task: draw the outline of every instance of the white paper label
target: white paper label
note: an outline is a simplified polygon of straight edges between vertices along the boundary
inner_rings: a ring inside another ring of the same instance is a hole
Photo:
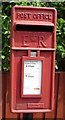
[[[40,60],[25,60],[24,63],[24,84],[23,91],[23,95],[37,95],[41,94],[41,80],[42,74],[41,76],[42,70],[42,61]]]

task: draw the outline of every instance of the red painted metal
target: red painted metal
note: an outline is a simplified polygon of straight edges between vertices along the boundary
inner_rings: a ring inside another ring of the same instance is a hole
[[[44,112],[48,112],[52,111],[54,102],[54,85],[55,63],[55,58],[56,40],[56,16],[57,14],[55,9],[54,8],[40,7],[29,7],[13,6],[11,15],[12,13],[11,34],[11,72],[11,94],[11,111],[15,113],[20,113]],[[25,95],[21,94],[23,93],[24,73],[24,60],[41,60],[42,62],[42,94],[38,95]],[[31,57],[31,51],[36,52],[36,56],[35,57]]]

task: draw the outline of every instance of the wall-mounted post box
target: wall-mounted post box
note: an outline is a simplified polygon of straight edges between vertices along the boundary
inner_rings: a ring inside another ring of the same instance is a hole
[[[14,6],[12,9],[12,15],[11,34],[11,111],[14,112],[18,113],[20,112],[24,113],[43,112],[49,112],[53,109],[54,97],[54,87],[55,61],[55,53],[56,47],[55,49],[56,43],[56,10],[53,8],[32,7],[28,7]]]

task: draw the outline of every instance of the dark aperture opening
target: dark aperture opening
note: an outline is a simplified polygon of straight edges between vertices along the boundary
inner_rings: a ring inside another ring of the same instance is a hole
[[[23,116],[23,120],[33,120],[33,114],[31,113],[24,113]]]
[[[35,25],[16,25],[16,31],[42,31],[47,32],[45,31],[49,32],[53,31],[53,28],[55,27],[51,26],[41,26],[37,25],[39,26]]]

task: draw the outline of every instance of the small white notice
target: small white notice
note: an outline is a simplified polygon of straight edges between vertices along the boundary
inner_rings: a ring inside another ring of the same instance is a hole
[[[25,60],[24,63],[24,80],[23,91],[23,95],[40,95],[41,93],[41,86],[42,72],[42,61],[40,60]]]

